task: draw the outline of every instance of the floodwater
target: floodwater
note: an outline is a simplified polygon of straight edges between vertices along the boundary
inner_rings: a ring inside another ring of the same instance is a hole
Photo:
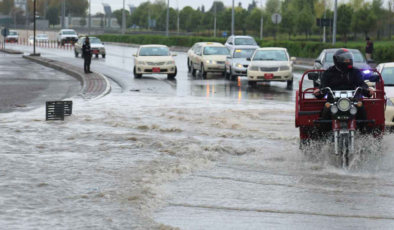
[[[242,79],[237,82],[230,82],[220,79],[210,79],[206,81],[183,74],[178,77],[176,86],[156,76],[141,80],[141,86],[135,86],[132,79],[124,80],[127,84],[122,93],[115,93],[96,101],[86,101],[74,98],[74,114],[63,122],[45,122],[45,108],[26,112],[5,114],[0,117],[0,128],[3,132],[0,138],[0,229],[218,229],[392,229],[394,225],[394,177],[393,135],[385,136],[380,146],[371,138],[359,139],[351,170],[344,170],[338,167],[328,145],[313,145],[310,150],[312,156],[304,156],[298,149],[298,131],[294,126],[294,89],[287,89],[285,84],[278,83],[249,88]],[[161,94],[158,89],[148,90],[149,86],[144,86],[148,81],[168,90]],[[140,91],[130,91],[134,87]]]

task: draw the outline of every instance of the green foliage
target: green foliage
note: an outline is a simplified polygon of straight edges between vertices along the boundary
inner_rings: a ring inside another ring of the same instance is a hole
[[[14,5],[14,0],[3,0],[1,3],[0,8],[0,12],[3,14],[8,15],[13,7]]]
[[[123,9],[118,9],[120,10],[116,10],[112,12],[113,16],[116,16],[114,17],[118,20],[117,21],[120,26],[122,25]],[[130,12],[127,10],[125,10],[125,18],[127,22],[127,18],[130,16]]]
[[[368,36],[368,33],[373,30],[376,25],[377,21],[377,17],[371,8],[371,5],[367,3],[368,4],[364,4],[362,8],[357,11],[355,11],[352,17],[351,28],[354,33],[359,33],[361,32],[365,34],[365,36]]]
[[[352,18],[353,13],[353,9],[348,5],[343,4],[338,7],[338,13],[337,30],[338,34],[344,35],[345,41],[347,41],[347,34],[349,34],[351,32],[349,26],[349,19]]]

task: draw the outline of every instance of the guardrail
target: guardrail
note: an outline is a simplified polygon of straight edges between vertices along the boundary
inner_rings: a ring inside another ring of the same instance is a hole
[[[60,49],[73,51],[75,48],[75,43],[73,42],[69,43],[65,43],[63,44],[58,42],[54,40],[38,41],[36,39],[36,47],[43,48],[56,49]],[[9,42],[6,41],[6,43],[0,41],[0,48],[3,49],[6,44],[15,45],[32,46],[34,45],[32,41],[29,40],[24,38],[21,38],[16,42],[13,41]]]

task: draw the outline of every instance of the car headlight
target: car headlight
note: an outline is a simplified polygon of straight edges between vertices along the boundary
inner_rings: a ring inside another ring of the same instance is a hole
[[[234,67],[241,68],[245,67],[242,65],[243,64],[238,63],[234,63]]]
[[[250,71],[259,71],[259,67],[258,66],[254,66],[250,65],[249,68]]]
[[[338,111],[338,107],[336,105],[332,105],[330,111],[331,109],[331,113],[333,114],[336,114]]]
[[[209,64],[217,64],[217,62],[212,60],[206,60],[206,63]]]
[[[341,98],[338,102],[338,109],[344,112],[348,111],[351,107],[351,101],[349,99],[345,98]]]
[[[173,60],[171,61],[169,61],[165,64],[168,65],[175,64],[175,61]]]
[[[138,64],[141,65],[146,65],[146,63],[142,61],[138,61]]]
[[[357,113],[357,108],[355,106],[351,106],[350,112],[352,115],[356,115]]]
[[[280,69],[280,71],[285,71],[290,70],[290,67],[288,66],[281,66]]]

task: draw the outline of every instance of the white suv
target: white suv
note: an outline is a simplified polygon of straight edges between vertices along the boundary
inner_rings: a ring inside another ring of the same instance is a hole
[[[258,48],[259,48],[258,44],[257,43],[253,37],[247,36],[230,36],[226,42],[225,45],[230,51],[232,51],[238,46],[252,46]]]
[[[13,42],[17,43],[19,39],[19,35],[18,31],[12,30],[10,30],[10,32],[8,36],[6,38],[6,42]]]
[[[75,44],[78,40],[78,35],[74,30],[70,29],[62,29],[64,30],[60,30],[59,34],[57,35],[57,39],[58,45],[64,45],[66,43],[71,43]]]

